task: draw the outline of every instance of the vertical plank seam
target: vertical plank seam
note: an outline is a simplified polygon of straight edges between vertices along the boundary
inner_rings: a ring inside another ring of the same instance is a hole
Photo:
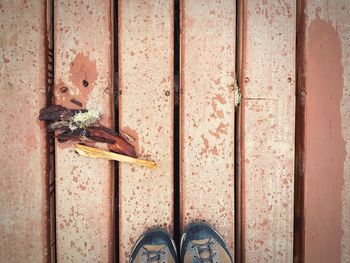
[[[243,53],[242,50],[243,40],[242,35],[244,31],[242,30],[243,22],[243,7],[244,1],[236,0],[236,56],[235,60],[236,64],[236,84],[239,88],[240,96],[240,101],[239,105],[235,108],[235,133],[234,137],[235,151],[235,192],[235,232],[235,262],[242,262],[242,227],[242,171],[242,151],[241,147],[242,139],[241,141],[242,131],[242,110],[241,106],[242,100],[241,80],[242,76],[242,57]]]
[[[55,186],[56,182],[55,177],[55,142],[53,134],[46,134],[47,146],[47,164],[48,177],[47,179],[49,183],[48,192],[49,190],[48,197],[49,212],[48,215],[49,228],[48,235],[48,243],[50,247],[49,251],[48,260],[53,263],[57,262],[56,243],[56,212],[55,205],[56,201]],[[45,11],[46,9],[46,44],[45,42],[46,54],[45,58],[46,60],[47,70],[46,75],[47,73],[47,100],[46,105],[50,105],[53,101],[54,79],[54,17],[54,4],[52,0],[45,1],[46,6]],[[53,181],[51,186],[50,183],[51,177]],[[53,201],[51,203],[51,197]]]
[[[237,156],[239,164],[238,175],[237,173],[239,186],[238,184],[239,195],[238,197],[239,201],[239,205],[238,209],[239,215],[237,225],[239,229],[239,238],[236,242],[240,241],[235,246],[239,246],[237,249],[237,262],[245,262],[245,255],[244,251],[245,237],[244,227],[245,221],[245,205],[243,201],[245,193],[243,192],[245,181],[243,176],[244,167],[243,162],[245,154],[243,150],[245,145],[245,138],[243,130],[244,124],[244,106],[245,104],[244,97],[245,92],[243,82],[243,68],[245,57],[245,53],[242,51],[244,50],[246,25],[245,20],[246,15],[245,6],[245,1],[237,0],[238,3],[237,8],[238,11],[236,15],[238,23],[237,25],[238,33],[237,50],[238,56],[237,66],[238,64],[237,73],[238,71],[237,81],[240,88],[241,96],[241,101],[239,107],[239,111],[237,123],[239,133],[237,137],[238,156]]]
[[[296,26],[296,61],[295,65],[296,83],[296,105],[295,138],[295,169],[294,180],[295,184],[294,203],[294,223],[293,252],[294,256],[293,259],[294,263],[303,263],[305,259],[304,243],[305,243],[304,233],[305,228],[304,213],[304,166],[305,156],[304,151],[305,147],[304,143],[305,123],[305,79],[304,75],[305,37],[305,17],[304,12],[305,4],[305,0],[297,0],[296,17],[297,17]]]

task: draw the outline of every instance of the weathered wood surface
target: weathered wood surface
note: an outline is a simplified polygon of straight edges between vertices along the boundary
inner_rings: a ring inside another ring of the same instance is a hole
[[[305,200],[304,206],[305,226],[304,246],[305,252],[305,262],[311,263],[316,262],[350,262],[350,122],[350,60],[350,22],[349,18],[350,12],[350,2],[338,0],[337,1],[318,0],[314,1],[305,1],[304,11],[305,17],[304,29],[305,35],[303,64],[304,63],[303,85],[305,106],[304,110],[305,118],[304,144],[305,148],[304,156]]]
[[[233,252],[234,242],[234,97],[233,87],[235,80],[235,2],[227,0],[210,2],[206,1],[183,0],[180,4],[181,8],[181,44],[180,87],[181,91],[180,158],[180,177],[180,222],[182,230],[188,223],[195,221],[205,221],[213,225],[223,236]]]
[[[129,135],[133,140],[140,158],[150,159],[159,163],[160,168],[154,170],[120,163],[119,180],[119,222],[120,262],[127,262],[132,248],[140,235],[147,229],[157,226],[173,232],[173,95],[173,5],[173,1],[162,1],[120,0],[118,10],[119,64],[119,123],[121,132]]]
[[[55,97],[55,103],[71,108],[80,108],[70,101],[74,98],[81,102],[85,107],[99,110],[103,114],[102,125],[113,126],[113,65],[112,61],[113,53],[112,2],[108,0],[83,2],[77,1],[56,1],[54,3],[54,41]],[[61,144],[56,141],[56,187],[57,261],[62,262],[112,262],[113,258],[114,210],[113,206],[114,200],[114,164],[110,161],[85,158],[77,155],[70,144]],[[62,87],[67,87],[69,91],[65,92]]]
[[[46,129],[45,124],[38,121],[38,111],[46,105],[46,90],[47,86],[46,73],[47,66],[46,53],[46,8],[45,1],[3,1],[0,5],[0,120],[0,190],[0,262],[46,262],[50,259],[48,200],[47,142],[45,133]]]
[[[293,262],[293,223],[294,159],[295,67],[296,6],[294,1],[271,1],[253,0],[241,2],[242,17],[241,34],[242,53],[241,58],[241,77],[240,81],[242,90],[242,143],[241,147],[242,161],[242,245],[242,254],[243,262]]]

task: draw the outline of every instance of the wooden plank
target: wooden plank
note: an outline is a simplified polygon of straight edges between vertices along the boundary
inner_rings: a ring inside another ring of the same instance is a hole
[[[338,0],[337,1],[317,0],[315,1],[305,1],[304,11],[305,15],[305,22],[302,26],[305,32],[303,49],[304,77],[300,92],[304,92],[304,141],[305,149],[303,162],[304,190],[304,221],[305,227],[304,246],[305,262],[350,262],[350,128],[349,124],[350,114],[350,81],[348,77],[350,73],[350,65],[349,61],[350,53],[349,41],[350,37],[350,2]]]
[[[103,115],[102,123],[107,126],[113,126],[113,65],[112,61],[113,53],[112,2],[107,0],[83,2],[71,1],[56,1],[54,3],[54,41],[55,97],[55,103],[71,108],[80,108],[69,100],[74,98],[82,103],[84,107],[98,109]],[[62,262],[113,262],[114,200],[114,163],[109,161],[85,158],[77,155],[70,144],[60,144],[56,141],[56,213],[57,235],[57,261]],[[67,92],[61,87],[68,87]]]
[[[159,163],[161,167],[156,170],[151,170],[125,164],[120,164],[119,179],[119,222],[120,262],[127,262],[132,248],[140,235],[147,229],[156,226],[165,228],[171,232],[173,231],[173,98],[173,1],[162,1],[120,0],[118,10],[119,72],[119,124],[122,132],[132,137],[138,153],[140,157],[153,160]]]
[[[211,2],[205,1],[184,0],[180,2],[181,10],[181,68],[180,79],[181,99],[180,108],[181,115],[180,148],[181,164],[180,194],[181,198],[180,209],[180,223],[182,229],[193,221],[205,221],[211,224],[221,233],[233,252],[234,246],[234,114],[235,110],[233,89],[235,81],[235,2],[227,0]]]
[[[2,1],[0,5],[0,59],[0,142],[1,146],[0,160],[0,257],[2,262],[48,262],[50,257],[48,196],[47,145],[45,124],[38,121],[38,111],[46,105],[46,90],[47,86],[46,73],[47,68],[46,53],[46,6],[45,1]]]
[[[241,133],[242,137],[241,153],[242,159],[242,256],[243,262],[293,262],[293,207],[294,177],[295,83],[295,52],[296,12],[295,1],[277,1],[247,0],[240,3],[243,17],[241,27],[242,45],[240,80],[243,98],[241,107],[242,111]]]

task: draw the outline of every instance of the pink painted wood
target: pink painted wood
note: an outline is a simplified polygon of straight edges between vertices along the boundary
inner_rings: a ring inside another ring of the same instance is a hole
[[[206,1],[182,0],[181,5],[181,78],[180,84],[181,90],[181,154],[180,207],[181,211],[180,220],[182,229],[188,224],[194,221],[205,221],[211,224],[222,234],[233,253],[234,243],[234,116],[235,106],[233,89],[235,81],[235,5],[234,1]]]
[[[71,102],[73,98],[81,102],[84,108],[97,109],[103,114],[102,124],[109,126],[113,126],[113,65],[112,61],[113,53],[112,2],[108,0],[94,0],[89,2],[65,1],[55,0],[54,5],[54,20],[55,90],[55,102],[69,108],[80,108]],[[85,158],[77,155],[70,144],[61,144],[56,141],[56,188],[57,258],[58,262],[113,262],[114,206],[114,163],[110,161]],[[68,87],[67,92],[61,87]]]
[[[242,20],[241,28],[242,54],[240,81],[243,95],[242,104],[241,151],[242,161],[241,165],[242,179],[242,262],[293,262],[293,224],[294,160],[295,66],[296,7],[294,1],[273,1],[253,0],[241,2]]]
[[[161,167],[155,170],[120,163],[119,182],[119,224],[120,262],[127,262],[132,248],[140,235],[146,230],[155,226],[164,228],[171,232],[173,231],[173,98],[173,1],[148,1],[120,0],[118,9],[119,64],[119,117],[121,132],[129,135],[132,139],[140,158],[151,159],[157,162]]]
[[[305,31],[304,56],[304,81],[305,119],[304,141],[305,149],[304,155],[305,201],[304,205],[305,227],[305,262],[350,262],[350,128],[349,124],[350,114],[350,81],[348,77],[350,73],[350,66],[349,62],[350,52],[349,40],[350,36],[350,2],[338,0],[339,1],[315,0],[317,1],[305,1],[305,22],[303,26]]]
[[[0,59],[0,143],[1,147],[0,158],[0,262],[48,262],[50,255],[49,233],[48,194],[47,145],[45,124],[38,120],[39,110],[46,105],[46,90],[47,86],[46,71],[47,67],[46,52],[46,8],[45,1],[3,1],[0,5]]]

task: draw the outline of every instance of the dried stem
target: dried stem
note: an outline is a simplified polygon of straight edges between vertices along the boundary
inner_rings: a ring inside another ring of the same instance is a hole
[[[124,155],[111,152],[96,148],[80,144],[76,144],[75,147],[76,152],[82,156],[93,158],[99,158],[109,160],[114,160],[116,161],[128,163],[146,167],[151,169],[155,169],[158,168],[158,164],[156,162],[139,159]]]

